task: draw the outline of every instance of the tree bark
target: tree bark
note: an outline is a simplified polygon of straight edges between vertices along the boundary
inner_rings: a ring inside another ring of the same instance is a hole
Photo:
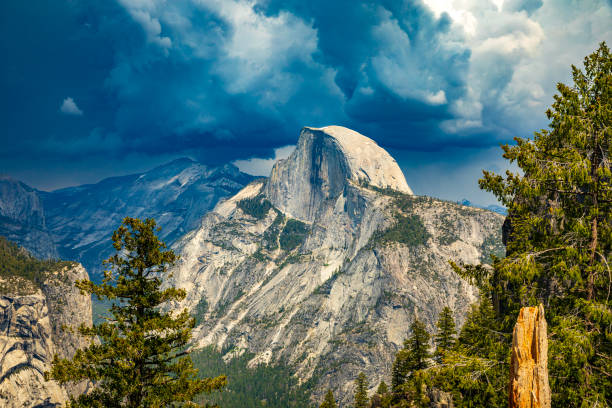
[[[513,334],[513,341],[511,359],[509,387],[509,408],[551,408],[551,396],[548,378],[547,361],[547,324],[545,319],[543,307],[540,303],[539,307],[525,307],[521,308]]]

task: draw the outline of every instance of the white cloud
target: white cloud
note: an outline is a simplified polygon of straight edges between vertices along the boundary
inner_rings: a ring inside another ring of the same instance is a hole
[[[60,108],[60,112],[65,113],[63,114],[74,115],[79,116],[83,114],[82,110],[78,107],[73,98],[69,97],[68,97],[63,100],[62,106],[61,104]]]
[[[242,172],[257,176],[269,176],[274,163],[279,160],[287,158],[295,149],[295,145],[290,145],[275,149],[275,157],[270,159],[252,158],[244,160],[237,160],[233,162]]]
[[[140,24],[140,25],[147,36],[148,41],[157,45],[167,54],[172,45],[172,41],[169,37],[161,35],[162,27],[159,19],[153,16],[154,13],[158,12],[158,1],[154,0],[119,0],[119,2],[130,14],[135,21]],[[163,0],[161,5],[163,8],[165,2]]]
[[[612,41],[612,10],[607,0],[582,0],[578,8],[573,2],[565,3],[553,0],[546,0],[539,2],[505,2],[501,0],[424,0],[426,4],[437,17],[446,12],[454,22],[454,30],[462,30],[464,34],[463,44],[471,50],[465,94],[458,99],[450,99],[451,111],[457,116],[440,124],[442,129],[450,133],[472,132],[479,130],[493,132],[506,138],[510,135],[526,135],[546,125],[545,110],[551,103],[557,82],[570,82],[570,64],[580,65],[582,58],[595,50],[600,41]]]
[[[383,18],[381,23],[373,28],[373,35],[379,42],[380,51],[372,59],[372,66],[377,73],[377,77],[388,90],[405,99],[411,98],[419,100],[430,105],[441,105],[447,103],[446,92],[440,88],[446,86],[445,78],[433,70],[420,54],[421,50],[414,50],[407,33],[400,26],[398,21],[385,11],[380,11]]]

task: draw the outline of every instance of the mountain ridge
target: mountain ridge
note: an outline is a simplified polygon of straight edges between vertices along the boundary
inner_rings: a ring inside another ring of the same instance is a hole
[[[216,167],[209,167],[188,158],[179,158],[145,172],[106,178],[96,183],[58,189],[50,192],[36,190],[19,181],[5,177],[0,179],[0,235],[5,235],[42,258],[61,258],[82,262],[95,280],[101,277],[102,261],[112,253],[111,234],[125,216],[155,218],[162,228],[163,238],[170,244],[180,236],[197,225],[201,217],[213,207],[219,199],[231,196],[255,178],[242,172],[234,165],[228,164]],[[31,211],[24,215],[19,215],[20,211]]]

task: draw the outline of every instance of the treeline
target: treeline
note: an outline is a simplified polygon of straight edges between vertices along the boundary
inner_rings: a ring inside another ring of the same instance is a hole
[[[503,391],[507,384],[511,339],[511,333],[502,333],[495,331],[495,312],[487,298],[483,298],[479,304],[473,306],[462,329],[457,333],[452,310],[446,306],[442,311],[436,324],[437,330],[433,334],[428,332],[424,323],[416,318],[410,328],[411,334],[404,342],[403,347],[397,354],[390,374],[391,382],[389,387],[384,381],[379,384],[375,393],[369,398],[364,390],[368,390],[368,381],[362,372],[356,379],[356,386],[353,408],[380,408],[429,407],[435,403],[452,400],[455,407],[504,407],[507,403],[507,395]],[[329,389],[321,408],[337,407],[333,398],[333,393]],[[435,347],[432,353],[431,349],[432,339]]]
[[[226,363],[223,359],[223,354],[210,347],[191,352],[191,357],[195,368],[199,370],[200,376],[209,377],[224,373],[228,379],[227,387],[223,391],[207,395],[201,395],[197,401],[201,403],[216,404],[222,407],[261,408],[259,407],[278,408],[309,408],[313,406],[310,400],[310,395],[306,387],[298,385],[297,379],[286,366],[280,365],[264,364],[249,368],[248,363],[255,355],[248,353],[230,360]]]
[[[48,274],[64,266],[69,266],[74,264],[72,262],[53,260],[40,260],[31,255],[27,250],[8,240],[4,237],[0,236],[0,277],[5,279],[16,276],[23,278],[31,282],[38,287],[39,287],[46,278]]]

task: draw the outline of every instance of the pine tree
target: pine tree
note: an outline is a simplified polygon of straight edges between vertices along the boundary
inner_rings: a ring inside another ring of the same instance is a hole
[[[370,401],[370,408],[390,408],[391,406],[392,397],[385,382],[382,380],[378,387],[376,393],[372,397]]]
[[[429,342],[431,337],[425,326],[425,324],[416,318],[411,327],[412,334],[405,343],[405,347],[409,350],[409,361],[407,367],[410,370],[420,370],[428,367],[428,360],[431,356],[429,349]]]
[[[536,133],[532,139],[516,138],[516,146],[503,146],[504,158],[519,166],[521,173],[507,172],[505,177],[485,171],[480,187],[491,192],[508,208],[506,258],[494,260],[493,270],[472,266],[455,268],[481,287],[484,296],[490,297],[499,323],[494,331],[510,333],[520,307],[544,304],[550,333],[549,344],[549,374],[551,383],[553,406],[596,406],[612,399],[612,305],[610,296],[612,240],[612,173],[610,167],[612,147],[612,55],[605,43],[601,43],[599,49],[584,59],[584,70],[572,66],[573,86],[558,84],[554,102],[546,114],[550,121],[549,128]]]
[[[368,408],[368,400],[367,391],[368,383],[365,375],[362,371],[358,376],[356,380],[356,388],[354,396],[354,408]]]
[[[84,292],[115,301],[110,310],[111,316],[106,321],[92,327],[80,326],[78,332],[93,339],[88,348],[77,351],[72,361],[55,357],[51,371],[46,376],[62,383],[86,380],[95,381],[96,387],[88,394],[72,398],[69,405],[73,407],[164,407],[182,404],[193,405],[190,401],[196,394],[221,389],[226,383],[225,375],[213,378],[198,379],[190,357],[185,350],[195,322],[186,309],[178,313],[165,312],[160,306],[169,301],[179,301],[185,298],[185,291],[170,287],[162,290],[162,279],[168,268],[176,261],[176,257],[155,234],[158,230],[153,219],[143,221],[127,217],[111,237],[117,253],[104,262],[109,266],[101,285],[87,280],[77,282],[77,286]]]
[[[336,408],[338,407],[334,398],[333,393],[331,389],[328,389],[323,402],[320,406],[320,408]]]
[[[382,395],[384,395],[388,393],[388,388],[385,382],[383,381],[382,380],[377,389],[377,394]]]
[[[404,348],[397,353],[392,369],[392,386],[393,392],[397,392],[398,388],[406,382],[411,372],[424,369],[428,367],[428,360],[431,356],[429,349],[429,344],[430,336],[424,324],[417,317],[411,325],[411,335],[404,342]]]
[[[496,195],[509,209],[511,231],[508,242],[508,256],[497,263],[492,281],[493,291],[500,300],[500,310],[513,318],[521,306],[543,303],[546,308],[550,331],[554,332],[549,349],[551,357],[549,366],[554,405],[595,405],[600,401],[612,401],[612,366],[610,332],[612,313],[610,298],[610,256],[612,252],[612,195],[610,161],[612,150],[612,54],[603,42],[597,51],[584,59],[584,71],[572,66],[574,86],[559,84],[554,103],[546,114],[550,121],[549,129],[536,132],[533,140],[517,139],[517,146],[504,146],[504,157],[518,164],[524,174],[508,174],[506,178],[486,172],[480,186]]]
[[[451,309],[447,306],[442,309],[437,324],[438,331],[435,337],[436,347],[435,354],[437,359],[440,360],[445,351],[451,350],[455,343],[455,333],[456,335],[455,324]]]

